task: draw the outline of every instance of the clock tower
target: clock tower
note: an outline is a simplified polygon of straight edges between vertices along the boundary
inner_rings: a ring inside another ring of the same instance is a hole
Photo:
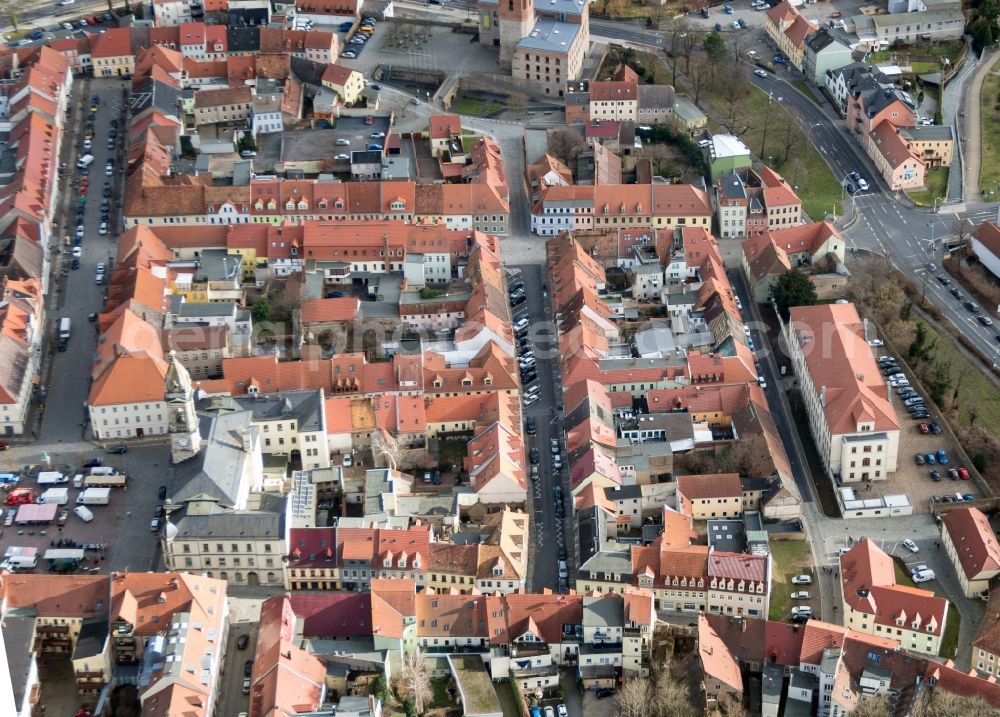
[[[168,428],[171,444],[171,462],[177,464],[197,454],[200,450],[201,437],[198,418],[194,403],[194,396],[189,373],[177,358],[172,350],[168,357],[168,366],[165,378],[165,398],[168,414]]]

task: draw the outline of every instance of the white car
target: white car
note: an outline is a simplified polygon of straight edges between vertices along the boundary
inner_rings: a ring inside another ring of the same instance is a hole
[[[341,154],[337,154],[335,157],[336,160],[349,160],[350,158],[349,154],[342,153]]]
[[[809,591],[798,591],[791,593],[791,599],[796,600],[807,600],[811,597]]]
[[[910,569],[911,576],[915,575],[922,572],[929,570],[929,567],[925,564],[918,564]]]
[[[546,706],[544,709],[544,717],[555,717],[555,712],[553,707],[551,706]]]
[[[72,248],[72,256],[75,258],[80,258],[82,255],[82,248],[78,246]]]
[[[879,339],[873,339],[868,342],[871,346],[875,347],[879,347],[884,345],[884,341]]]
[[[353,464],[353,457],[351,453],[346,453],[343,456],[342,466],[347,467],[351,467]]]
[[[767,389],[767,384],[765,378],[761,375],[759,376],[758,377],[758,382],[759,386],[763,389]]]
[[[72,23],[67,22],[63,22],[62,25],[63,28],[71,31],[75,29],[75,28],[72,24]]]
[[[558,717],[568,717],[568,712],[567,708],[565,704],[559,704],[557,707]]]
[[[540,394],[533,394],[525,397],[524,402],[524,406],[529,406],[536,402],[540,399]]]
[[[933,570],[928,569],[914,574],[913,573],[912,578],[915,583],[921,583],[930,581],[935,579],[935,574]]]
[[[791,583],[797,585],[806,585],[812,583],[812,577],[807,574],[802,574],[794,576],[791,580]]]
[[[59,5],[60,6],[67,6],[75,4],[75,0],[60,0]]]
[[[756,58],[758,54],[755,50],[751,50],[746,53],[748,57],[752,58]]]
[[[759,69],[757,69],[753,71],[755,75],[762,78],[767,78],[768,74],[765,70]]]
[[[99,234],[103,236],[107,234],[108,232],[108,223],[106,222],[101,222],[99,229]]]
[[[919,548],[915,542],[911,539],[906,539],[902,541],[903,544],[910,552],[915,554],[919,552]]]
[[[812,608],[809,606],[796,606],[791,608],[791,616],[811,616],[812,612]]]

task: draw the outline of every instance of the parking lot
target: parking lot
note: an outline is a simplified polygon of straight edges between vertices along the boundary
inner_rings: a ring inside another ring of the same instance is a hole
[[[376,66],[395,66],[451,72],[460,68],[464,72],[499,72],[497,48],[484,46],[477,40],[473,41],[473,35],[453,32],[449,27],[416,25],[401,21],[388,20],[379,22],[373,35],[355,59],[340,57],[337,63],[359,70],[368,78]],[[342,47],[357,47],[345,43],[348,39],[342,35]]]
[[[956,448],[944,429],[944,421],[922,387],[918,385],[906,367],[901,367],[900,371],[907,375],[907,380],[913,385],[911,389],[916,395],[923,398],[929,415],[925,418],[913,419],[904,404],[897,387],[889,387],[889,393],[900,424],[900,435],[897,466],[897,471],[883,483],[868,484],[867,488],[859,490],[859,497],[864,498],[879,494],[905,494],[912,504],[914,513],[932,513],[932,497],[937,496],[967,494],[977,498],[981,497],[981,492],[972,480],[962,479],[962,475],[968,475],[966,468],[958,459]],[[941,466],[938,453],[941,449],[949,462]],[[937,434],[932,431],[936,424],[941,432]],[[928,429],[924,434],[920,428],[922,424]],[[921,455],[922,464],[917,462],[916,455]],[[928,460],[929,453],[933,458],[933,465]],[[937,472],[937,480],[932,476],[932,472]]]
[[[0,555],[12,546],[38,548],[40,558],[35,572],[46,572],[48,568],[41,555],[60,539],[74,541],[79,544],[106,544],[105,550],[87,550],[84,562],[79,566],[90,572],[105,574],[112,570],[150,570],[159,567],[158,534],[149,530],[155,506],[162,503],[158,498],[159,485],[168,485],[167,456],[165,446],[138,446],[130,449],[127,455],[106,455],[101,450],[87,449],[81,443],[79,451],[50,454],[51,467],[36,463],[31,466],[31,477],[23,478],[18,487],[32,488],[37,495],[45,489],[36,484],[37,470],[52,470],[66,473],[70,478],[68,485],[69,503],[60,509],[69,512],[64,525],[4,526],[0,531]],[[72,512],[81,489],[72,488],[72,472],[62,470],[68,463],[75,473],[84,462],[99,456],[105,464],[117,467],[128,476],[127,488],[112,488],[109,505],[88,505],[95,518],[86,524]],[[4,454],[0,467],[5,472],[20,472],[33,457],[36,461],[39,454],[25,455],[19,449]]]

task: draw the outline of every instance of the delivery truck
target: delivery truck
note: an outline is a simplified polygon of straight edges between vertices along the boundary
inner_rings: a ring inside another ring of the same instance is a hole
[[[68,477],[56,471],[43,471],[38,474],[37,480],[38,486],[55,486],[64,484],[69,482]]]
[[[0,473],[0,484],[7,486],[17,485],[20,481],[20,475],[13,473]]]
[[[33,547],[13,546],[9,546],[4,553],[4,558],[9,558],[17,556],[37,557],[38,549]]]
[[[42,493],[35,501],[40,504],[47,504],[66,505],[69,500],[69,495],[68,488],[63,487],[61,488],[51,488]]]
[[[108,505],[110,501],[110,495],[111,489],[107,487],[88,487],[79,494],[76,500],[77,505]]]
[[[13,556],[4,560],[0,565],[0,569],[5,569],[15,571],[31,570],[37,567],[37,557],[19,556]]]
[[[87,488],[96,487],[107,487],[112,488],[125,486],[127,478],[124,474],[118,474],[114,475],[106,475],[88,476],[83,479],[83,487]]]

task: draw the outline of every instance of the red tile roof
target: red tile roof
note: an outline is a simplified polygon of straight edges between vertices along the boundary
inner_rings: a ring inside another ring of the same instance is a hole
[[[988,578],[1000,571],[1000,545],[987,517],[975,507],[962,507],[948,512],[943,516],[942,521],[957,555],[967,579],[972,580],[983,574]]]
[[[289,597],[292,609],[297,617],[303,621],[302,628],[303,637],[326,638],[330,639],[360,637],[366,638],[371,636],[373,627],[371,622],[372,606],[370,593],[350,592],[327,592],[315,593],[293,592]]]
[[[677,490],[690,500],[742,497],[742,486],[739,475],[735,473],[728,473],[724,474],[710,474],[677,476]]]

